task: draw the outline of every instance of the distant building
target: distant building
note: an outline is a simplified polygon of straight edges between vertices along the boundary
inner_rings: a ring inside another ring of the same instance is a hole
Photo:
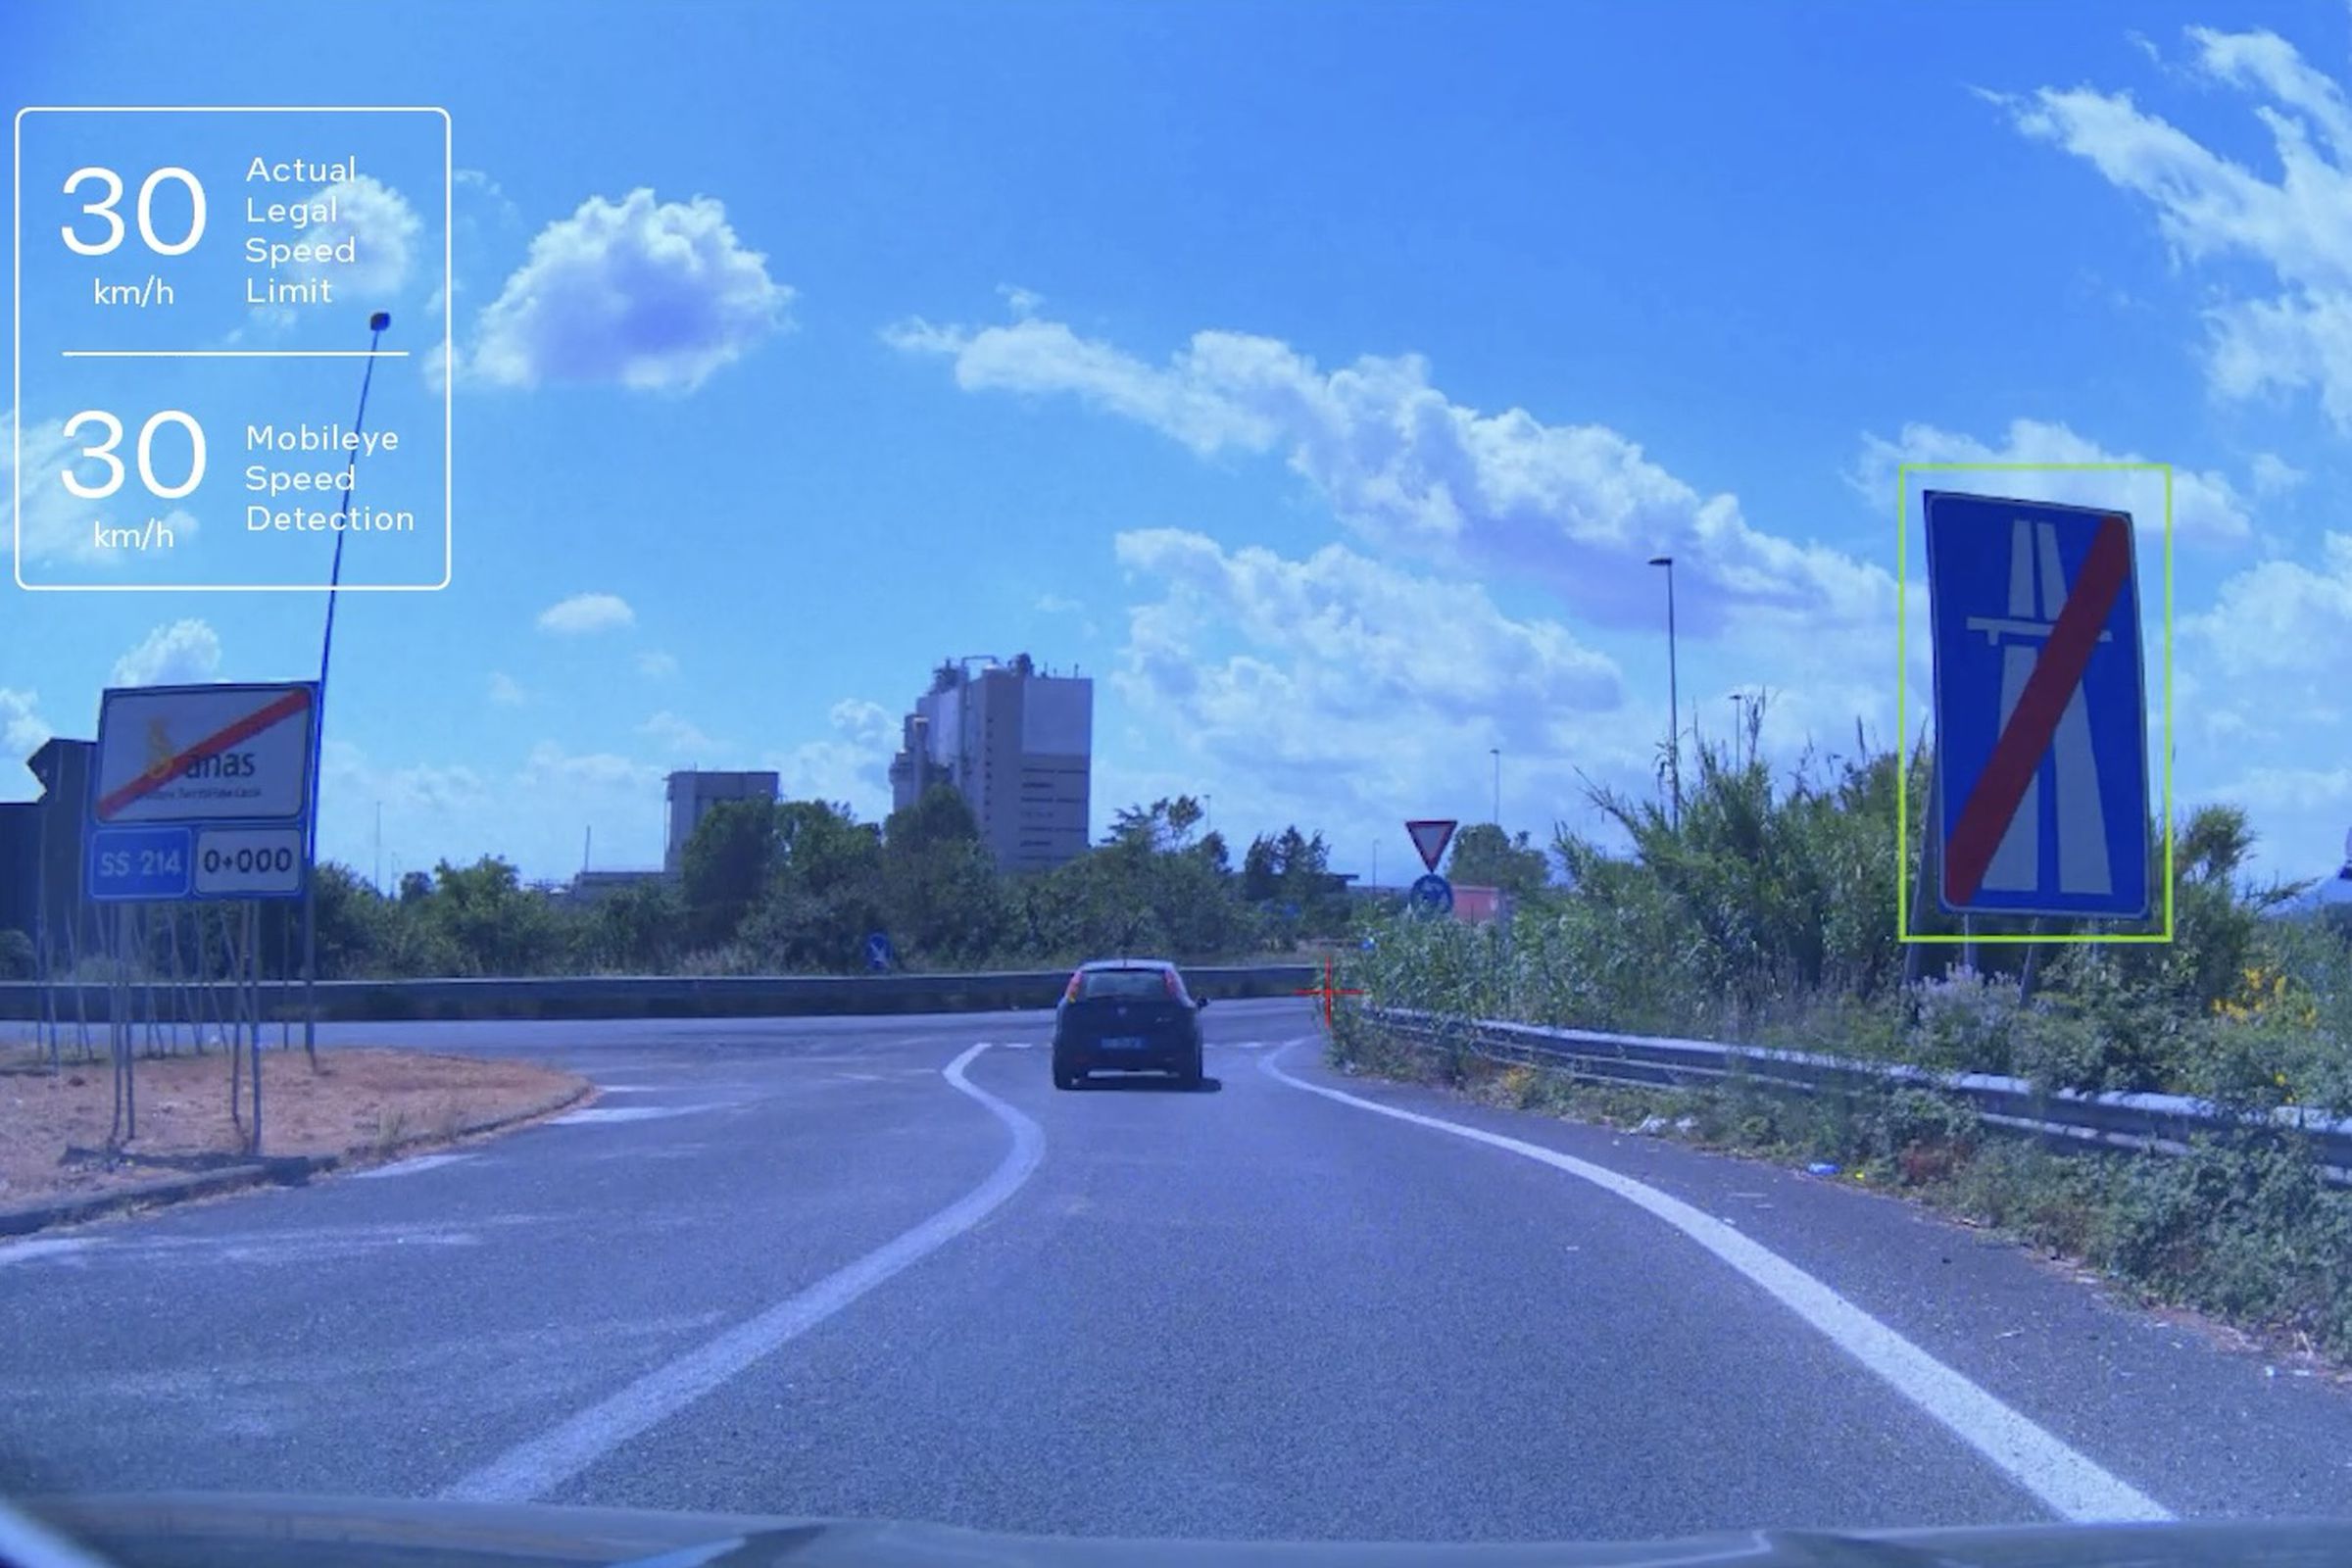
[[[890,766],[894,810],[912,806],[933,783],[949,783],[966,800],[1000,870],[1046,870],[1082,856],[1090,843],[1092,680],[1044,672],[1024,653],[1005,664],[991,659],[945,662],[935,672],[932,685],[905,720],[902,750]]]
[[[779,796],[779,774],[773,771],[716,771],[683,770],[670,773],[667,780],[668,829],[663,870],[673,876],[681,871],[684,849],[696,827],[711,808],[725,801],[763,800],[773,804]]]
[[[1498,920],[1510,920],[1516,901],[1510,893],[1495,888],[1456,884],[1452,888],[1452,911],[1456,919],[1465,923],[1484,924]]]
[[[42,786],[43,794],[36,802],[0,804],[0,929],[15,929],[36,939],[45,932],[61,963],[67,952],[89,940],[88,907],[82,899],[83,824],[94,743],[53,737],[24,762]]]

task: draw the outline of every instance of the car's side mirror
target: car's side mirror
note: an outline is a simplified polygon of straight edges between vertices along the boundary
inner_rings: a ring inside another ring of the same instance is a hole
[[[1209,1000],[1205,997],[1199,997],[1195,999],[1195,1005],[1197,1010],[1203,1009],[1209,1004]]]

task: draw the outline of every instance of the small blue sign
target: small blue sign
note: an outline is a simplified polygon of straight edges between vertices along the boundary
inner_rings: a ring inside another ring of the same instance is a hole
[[[1408,902],[1414,907],[1437,912],[1450,912],[1453,906],[1453,892],[1449,882],[1442,875],[1430,873],[1414,880],[1408,891]]]
[[[193,831],[184,825],[92,828],[88,834],[85,872],[85,895],[93,902],[177,901],[191,896],[193,873]]]
[[[1923,498],[1935,686],[1936,897],[1945,911],[2117,919],[2146,918],[2150,906],[2147,736],[2140,610],[2132,519],[2117,511],[1932,491]]]
[[[892,942],[885,932],[870,933],[865,942],[865,952],[867,966],[871,972],[885,972],[896,966],[898,960]]]

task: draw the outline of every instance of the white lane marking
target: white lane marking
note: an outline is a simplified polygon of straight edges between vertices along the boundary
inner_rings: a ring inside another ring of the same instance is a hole
[[[627,1122],[674,1117],[721,1107],[712,1104],[677,1106],[626,1106],[593,1107],[567,1113],[553,1119],[549,1124],[557,1126]]]
[[[0,1266],[47,1257],[51,1258],[67,1256],[94,1247],[98,1241],[93,1238],[49,1238],[27,1240],[0,1246]]]
[[[981,1222],[1025,1183],[1044,1157],[1044,1133],[1031,1117],[971,1083],[964,1070],[988,1047],[975,1044],[942,1070],[950,1086],[989,1109],[1012,1134],[1011,1148],[994,1171],[964,1197],[876,1250],[470,1473],[441,1492],[449,1500],[524,1501],[546,1495],[625,1443],[677,1412]]]
[[[1506,1151],[1581,1178],[1665,1221],[1768,1293],[2060,1515],[2071,1522],[2162,1521],[2175,1517],[2169,1510],[1838,1294],[1834,1289],[1714,1216],[1633,1178],[1547,1148],[1309,1083],[1281,1070],[1279,1059],[1301,1041],[1294,1040],[1257,1061],[1261,1070],[1292,1087],[1348,1105]]]
[[[412,1174],[479,1157],[472,1153],[451,1153],[445,1152],[421,1155],[403,1161],[354,1173],[355,1179],[378,1179]]]

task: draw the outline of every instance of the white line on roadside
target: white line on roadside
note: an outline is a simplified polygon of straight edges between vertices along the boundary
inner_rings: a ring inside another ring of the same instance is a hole
[[[472,1153],[445,1153],[427,1154],[386,1165],[354,1173],[355,1179],[377,1179],[412,1174],[478,1157]]]
[[[1548,1148],[1310,1083],[1281,1070],[1279,1059],[1302,1041],[1294,1040],[1257,1060],[1262,1071],[1294,1088],[1364,1110],[1507,1151],[1585,1180],[1665,1221],[1771,1295],[2069,1522],[2162,1521],[2175,1517],[2169,1510],[1840,1296],[1835,1290],[1720,1219],[1631,1177]]]
[[[839,1312],[911,1264],[973,1228],[1016,1192],[1041,1163],[1045,1133],[1031,1117],[969,1082],[965,1069],[988,1047],[975,1044],[942,1070],[950,1086],[988,1108],[1012,1134],[1011,1148],[988,1178],[962,1198],[878,1249],[481,1467],[442,1491],[441,1498],[469,1501],[524,1501],[544,1496],[617,1447],[716,1389],[774,1350]]]
[[[574,1111],[553,1118],[548,1125],[555,1126],[603,1124],[670,1118],[722,1107],[711,1104],[693,1104],[680,1106],[627,1106],[592,1107]]]
[[[98,1241],[93,1238],[38,1238],[0,1245],[0,1265],[31,1261],[38,1258],[69,1256],[96,1246]]]

